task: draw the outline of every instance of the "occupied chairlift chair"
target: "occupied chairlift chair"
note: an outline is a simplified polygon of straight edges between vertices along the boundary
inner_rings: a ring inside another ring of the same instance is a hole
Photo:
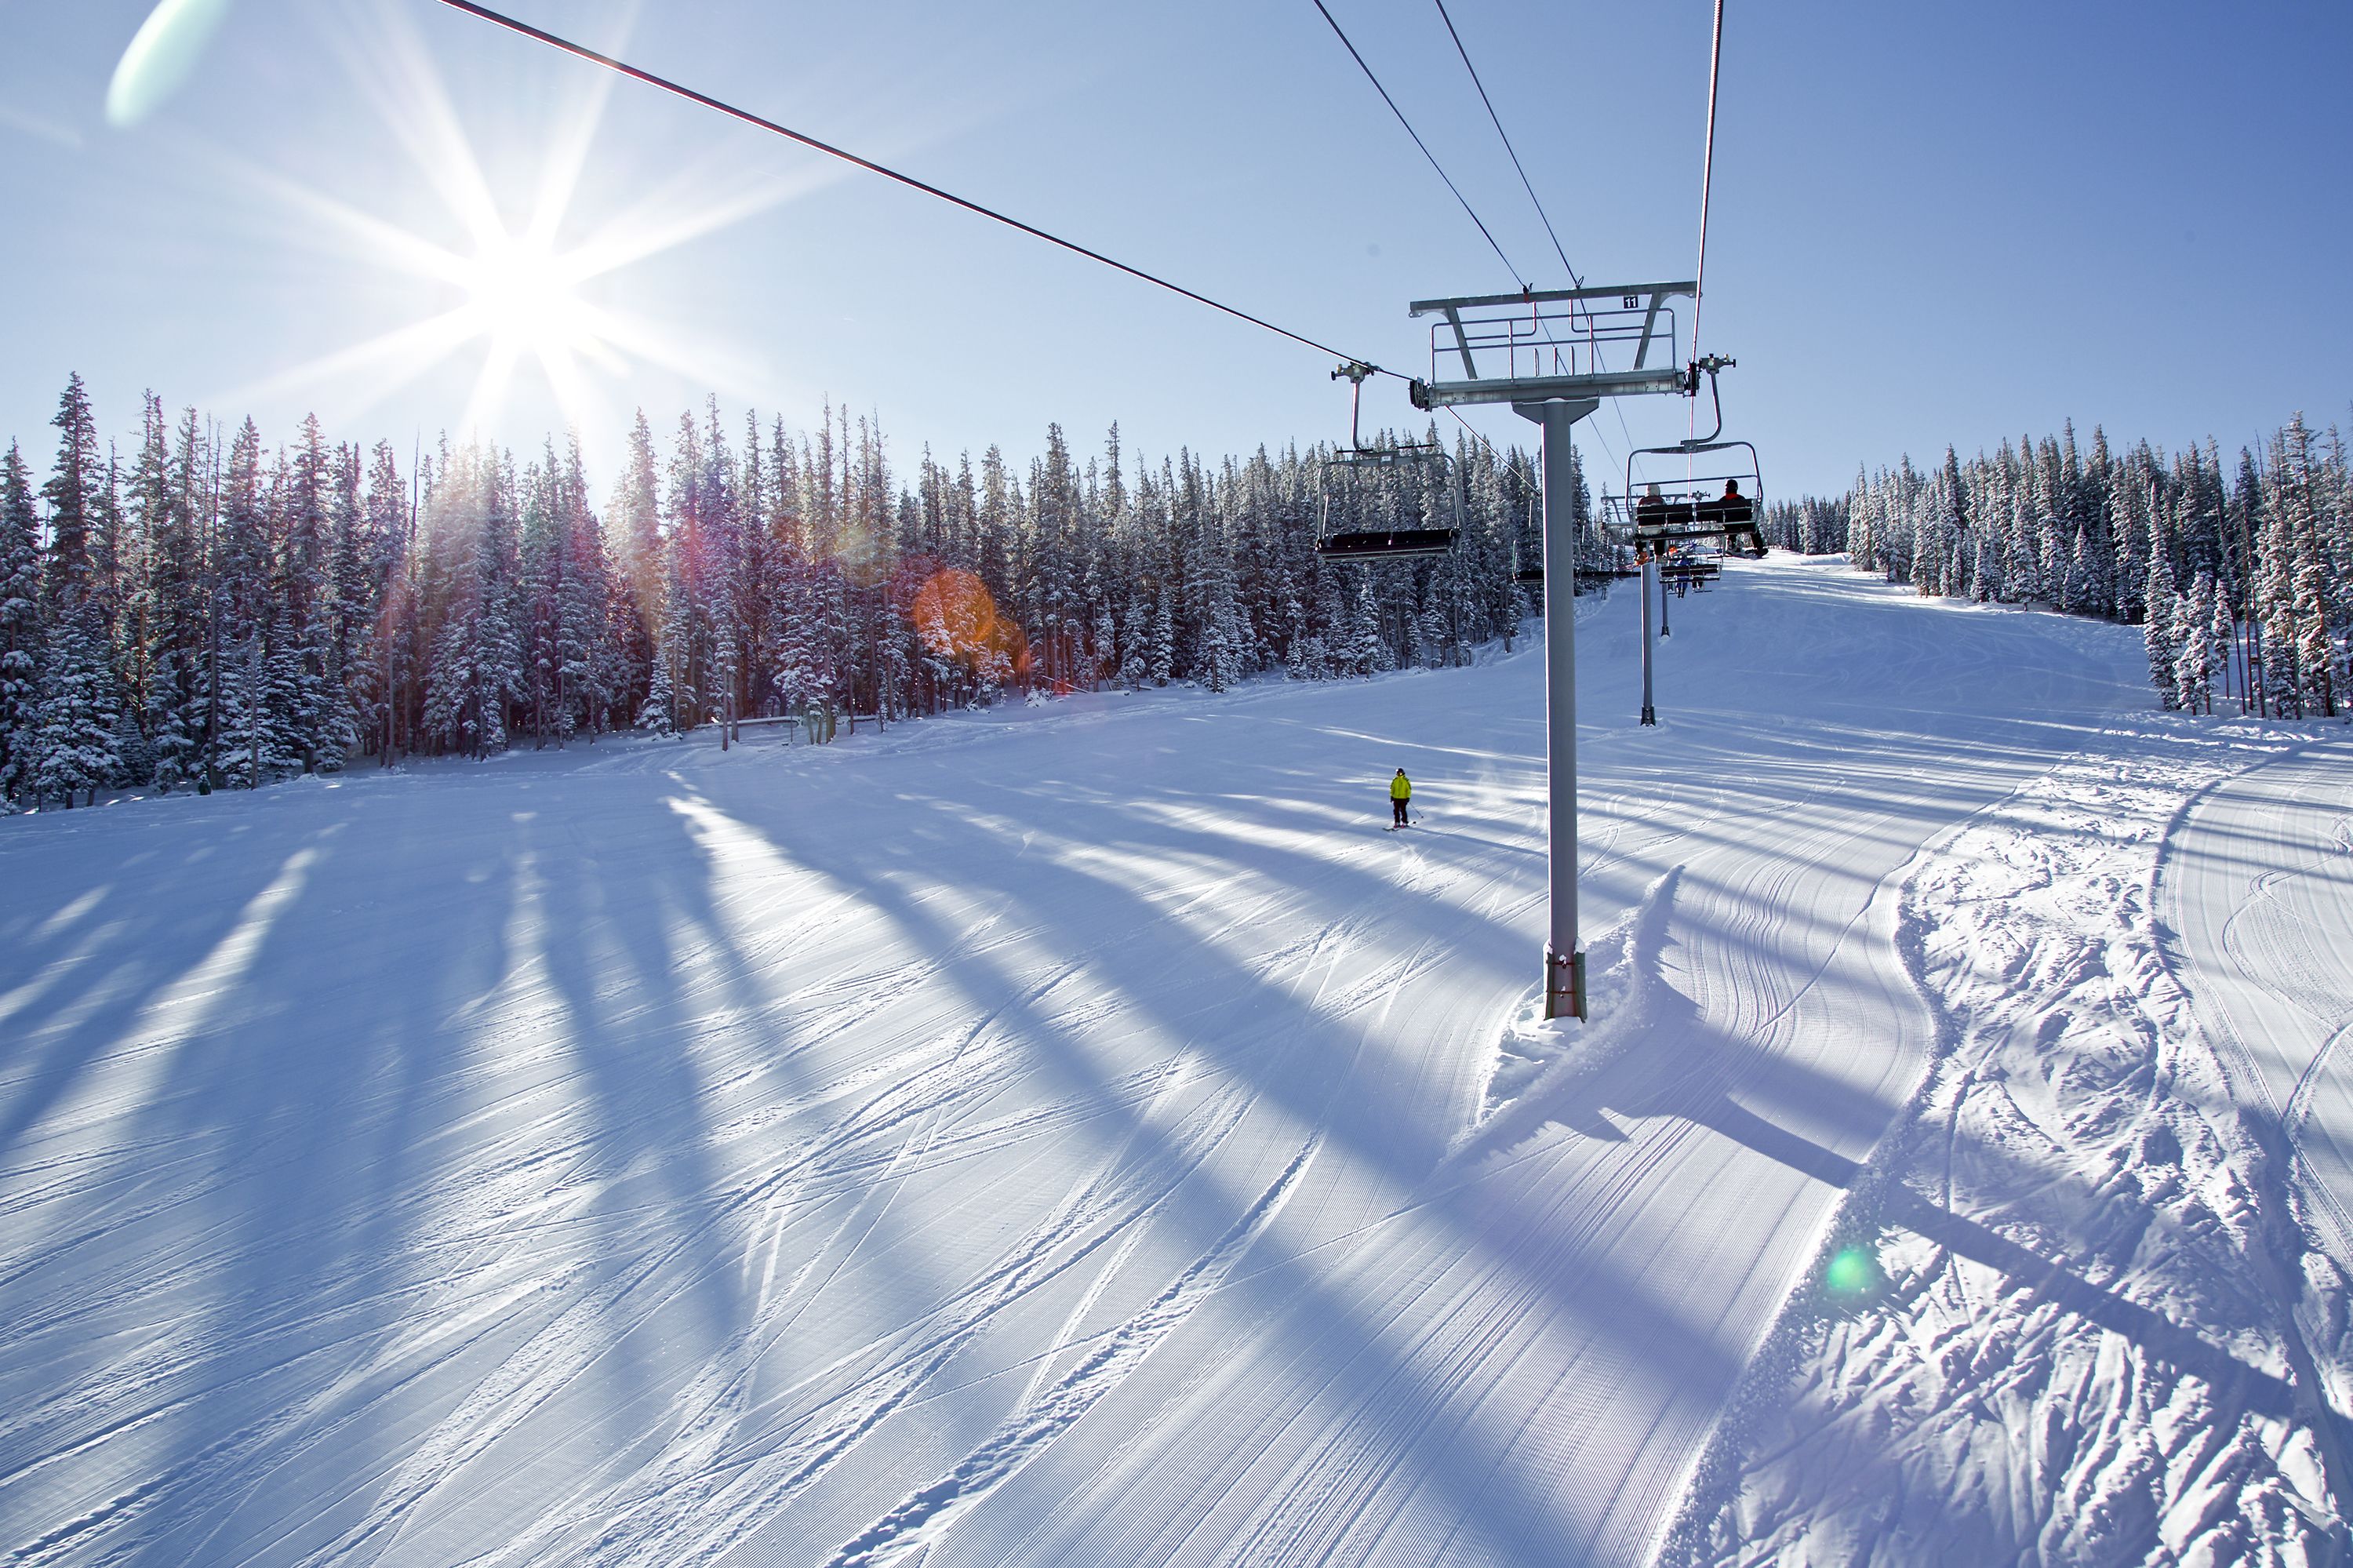
[[[1716,428],[1709,437],[1634,450],[1627,458],[1623,493],[1603,497],[1604,524],[1615,535],[1662,556],[1671,569],[1677,555],[1701,543],[1717,542],[1726,554],[1737,549],[1760,557],[1765,552],[1759,525],[1764,500],[1760,469],[1755,447],[1746,440],[1723,440],[1720,396],[1716,403]],[[1658,460],[1678,460],[1685,471],[1672,478],[1650,476],[1664,466]],[[1702,361],[1694,369],[1706,371],[1713,390],[1716,368],[1731,361]],[[1676,573],[1669,568],[1665,574],[1672,587]]]
[[[1359,434],[1358,415],[1362,382],[1374,372],[1371,366],[1352,362],[1332,371],[1333,379],[1346,378],[1352,382],[1351,447],[1326,455],[1322,481],[1316,550],[1325,560],[1385,560],[1442,556],[1453,550],[1462,526],[1464,507],[1461,474],[1439,443],[1365,446]],[[1358,474],[1372,478],[1393,473],[1411,481],[1408,496],[1419,503],[1433,479],[1445,496],[1443,523],[1434,525],[1425,519],[1409,525],[1369,529],[1357,526],[1353,506],[1361,487],[1345,482],[1344,476]],[[1335,509],[1335,491],[1344,503]]]

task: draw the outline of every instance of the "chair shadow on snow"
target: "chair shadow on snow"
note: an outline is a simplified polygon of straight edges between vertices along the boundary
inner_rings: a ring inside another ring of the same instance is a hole
[[[616,1503],[606,1519],[552,1512],[519,1538],[557,1553],[607,1528],[643,1543],[735,1518],[790,1536],[790,1503],[887,1421],[933,1424],[954,1455],[981,1451],[1021,1398],[962,1308],[1000,1277],[1008,1319],[1139,1226],[1142,1280],[1116,1280],[1105,1301],[1146,1304],[1261,1202],[1289,1149],[1324,1148],[1303,1180],[1365,1188],[1368,1234],[1409,1211],[1433,1230],[1408,1257],[1434,1282],[1462,1260],[1677,1386],[1676,1419],[1703,1420],[1737,1377],[1746,1353],[1640,1273],[1611,1265],[1570,1216],[1475,1181],[1437,1181],[1449,1139],[1477,1111],[1475,1084],[1431,1104],[1386,1074],[1374,1039],[1383,1007],[1436,953],[1508,996],[1531,959],[1535,855],[1518,822],[1449,810],[1440,831],[1398,846],[1532,888],[1501,911],[1427,898],[1347,995],[1324,996],[1303,977],[1348,956],[1357,917],[1401,893],[1352,837],[1301,848],[1348,821],[1325,784],[1261,772],[1256,793],[1166,784],[1128,799],[1079,783],[988,784],[916,752],[881,770],[718,773],[674,786],[640,768],[348,790],[327,825],[275,800],[215,805],[204,850],[250,830],[268,853],[185,856],[219,885],[194,917],[136,901],[146,871],[125,863],[97,903],[47,929],[10,927],[11,1032],[37,1044],[6,1068],[0,1144],[13,1186],[33,1134],[179,979],[197,970],[298,853],[313,858],[206,1028],[164,1040],[155,1085],[95,1159],[106,1173],[46,1202],[42,1235],[6,1253],[0,1321],[38,1325],[0,1365],[18,1400],[7,1458],[65,1453],[100,1423],[153,1416],[166,1434],[134,1509],[79,1498],[86,1542],[156,1563],[236,1551],[251,1530],[319,1552],[429,1540],[466,1518],[449,1478],[479,1461],[506,1480],[571,1469]],[[1222,1313],[1250,1319],[1303,1389],[1413,1473],[1492,1553],[1573,1548],[1598,1526],[1518,1431],[1450,1387],[1374,1294],[1356,1294],[1352,1250],[1301,1255],[1280,1223],[1260,1231],[1198,1305],[1190,1352],[1214,1367]],[[730,900],[717,851],[675,799],[719,812],[887,930],[911,1006],[933,988],[1004,1056],[1006,1076],[965,1088],[924,1082],[937,1062],[856,1088],[839,1057],[863,1041],[852,998],[795,992],[797,946],[765,943]],[[1605,1116],[1685,1119],[1838,1188],[1861,1167],[1742,1104],[1831,1102],[1840,1086],[1684,1022],[1674,1063],[1630,1060],[1553,1111],[1587,1138],[1626,1139]],[[1105,1194],[1033,1265],[974,1234],[940,1236],[895,1192],[956,1181],[961,1127],[1035,1083],[1018,1135],[1091,1171]],[[1908,1208],[1898,1218],[2199,1373],[2275,1403],[2284,1386],[1968,1220]],[[1202,877],[1294,900],[1332,951],[1241,959],[1234,933],[1162,901],[1155,881]],[[927,855],[978,836],[993,849],[965,902],[997,908],[1062,964],[991,946],[926,894]],[[886,778],[904,797],[891,836],[855,842],[807,810],[807,792]],[[817,1364],[797,1318],[829,1279],[855,1277],[871,1299],[839,1371]],[[1231,1086],[1240,1117],[1272,1123],[1261,1158],[1219,1161],[1224,1134],[1196,1147],[1187,1120]],[[1155,1120],[1135,1087],[1174,1053],[1210,1069],[1180,1114]],[[1778,770],[1772,787],[1862,803],[1830,742]],[[764,1298],[750,1261],[814,1234],[828,1272]],[[1106,1047],[1064,984],[1102,987],[1144,1025]],[[1630,850],[1588,872],[1594,899],[1628,903],[1657,856]],[[632,837],[588,843],[567,818],[617,800]],[[1449,766],[1529,776],[1527,761],[1431,738]],[[1699,744],[1682,774],[1758,774],[1757,758]],[[1869,1098],[1831,1111],[1867,1148],[1894,1109]],[[706,1411],[724,1417],[715,1446],[650,1462]],[[951,1368],[983,1393],[921,1410]],[[1737,821],[1684,825],[1688,842],[1732,842]],[[450,810],[453,789],[497,795],[472,819]],[[1366,724],[1354,746],[1418,760]],[[771,1136],[753,1113],[790,1107]],[[155,1373],[127,1393],[126,1361]]]
[[[463,1462],[482,1451],[463,1414],[368,1391],[364,1369],[417,1338],[417,1312],[461,1286],[501,1235],[501,1199],[581,1192],[559,1222],[576,1240],[550,1258],[611,1287],[593,1314],[555,1302],[492,1320],[465,1354],[527,1409],[565,1361],[527,1372],[572,1312],[597,1353],[586,1361],[604,1452],[618,1453],[678,1414],[652,1340],[679,1335],[750,1383],[774,1356],[741,1285],[746,1220],[717,1201],[712,1094],[692,1039],[713,986],[746,1028],[785,1023],[775,1048],[742,1061],[769,1099],[809,1093],[791,1025],[757,978],[791,955],[746,954],[714,901],[708,848],[669,811],[623,863],[606,864],[564,833],[562,789],[532,786],[458,855],[405,871],[391,849],[443,832],[423,795],[359,792],[343,832],[299,840],[319,858],[248,968],[233,1044],[205,1035],[174,1048],[167,1094],[144,1106],[122,1161],[165,1148],[206,1174],[152,1224],[216,1238],[182,1288],[197,1309],[181,1338],[197,1385],[226,1391],[179,1410],[177,1457],[157,1468],[191,1483],[157,1499],[140,1530],[157,1551],[225,1529],[260,1487],[227,1484],[332,1446],[329,1467],[383,1479],[356,1529],[389,1530],[428,1515],[442,1475],[416,1461]],[[1004,843],[1005,874],[987,888],[1050,946],[1108,971],[1151,977],[1129,1000],[1163,1036],[1198,1051],[1268,1107],[1400,1192],[1424,1185],[1463,1106],[1436,1115],[1353,1073],[1370,996],[1332,1009],[1287,991],[1145,902],[1144,891],[1103,865]],[[819,874],[880,916],[998,1032],[1058,1098],[1100,1107],[1074,1123],[1099,1154],[1178,1176],[1163,1211],[1191,1255],[1211,1247],[1255,1196],[1210,1164],[1165,1150],[1113,1071],[1017,970],[980,952],[908,890],[925,847],[965,836],[989,793],[920,789],[895,844],[847,844],[795,826],[790,804],[709,791],[791,863]],[[1395,883],[1368,870],[1267,842],[1332,826],[1327,812],[1275,796],[1216,798],[1217,816],[1198,820],[1199,793],[1169,788],[1134,800],[1040,786],[1060,798],[1062,839],[1148,865],[1221,866],[1301,892],[1326,924],[1397,895]],[[1570,1311],[1607,1298],[1591,1333],[1623,1337],[1701,1393],[1730,1384],[1742,1357],[1634,1274],[1610,1272],[1544,1214],[1498,1213],[1493,1195],[1456,1187],[1423,1204],[1467,1254]],[[1226,1288],[1311,1362],[1323,1387],[1376,1386],[1372,1399],[1442,1405],[1442,1394],[1367,1308],[1315,1265],[1254,1255]],[[1502,1432],[1461,1413],[1408,1425],[1412,1467],[1476,1532],[1490,1515],[1575,1540],[1580,1527]],[[860,1255],[890,1304],[874,1330],[925,1318],[961,1288],[886,1203]],[[1420,938],[1463,963],[1516,966],[1526,942],[1498,920],[1437,903],[1422,913]],[[159,964],[150,933],[132,927],[90,962],[90,987],[118,972],[150,972],[161,990],[220,938],[207,927]],[[124,1011],[111,1004],[51,1049],[32,1099],[8,1107],[20,1128],[63,1090]],[[364,927],[375,974],[355,973],[342,906],[359,888],[406,879],[405,904]],[[290,1393],[277,1370],[290,1342],[363,1378],[338,1395]],[[518,1077],[549,1103],[483,1150],[466,1129]],[[544,1038],[515,1054],[469,1021],[514,1021],[533,967],[543,977]],[[757,1417],[789,1433],[826,1415],[754,1404]],[[1507,842],[1472,848],[1525,867],[1529,853]],[[1571,1257],[1579,1299],[1562,1295],[1558,1259]],[[1007,799],[1006,816],[1035,816],[1036,799]],[[23,1275],[0,1301],[25,1306]],[[264,857],[239,882],[267,883]]]
[[[522,809],[453,847],[438,806],[397,787],[350,791],[325,830],[280,800],[230,801],[229,829],[257,824],[271,850],[164,863],[159,893],[198,868],[213,881],[194,918],[168,897],[120,908],[104,900],[57,936],[104,935],[11,1022],[32,1044],[0,1103],[0,1150],[20,1172],[54,1107],[137,1060],[142,1076],[97,1145],[76,1152],[86,1176],[29,1213],[0,1279],[0,1319],[33,1331],[1,1365],[16,1395],[4,1446],[11,1461],[72,1450],[94,1424],[127,1423],[153,1481],[132,1509],[99,1508],[69,1531],[161,1562],[242,1553],[239,1531],[289,1510],[292,1539],[349,1548],[426,1511],[443,1476],[417,1470],[418,1457],[468,1457],[468,1414],[411,1376],[429,1362],[492,1383],[510,1355],[527,1361],[557,1310],[498,1257],[500,1239],[543,1187],[635,1180],[679,1211],[673,1250],[703,1248],[684,1298],[703,1303],[702,1336],[715,1344],[729,1326],[731,1266],[695,1222],[695,1196],[712,1189],[702,1091],[681,1059],[644,1046],[677,1044],[686,1028],[666,950],[671,931],[711,924],[691,851],[649,856],[622,889],[598,890],[575,856],[553,854]],[[615,1333],[583,1371],[610,1383],[605,1445],[617,1453],[643,1433],[623,1423],[645,1394],[630,1336]],[[561,1024],[522,1044],[479,1027],[533,1006],[517,977],[536,962]],[[587,1234],[568,1267],[635,1242],[590,1196],[564,1224]],[[233,989],[174,997],[227,944],[243,944]],[[265,888],[300,860],[301,883],[260,920]],[[491,1125],[516,1078],[532,1085],[512,1126]],[[470,1298],[521,1288],[507,1308],[482,1315]],[[34,944],[32,974],[57,961],[57,945]],[[353,1489],[376,1507],[347,1511],[331,1500]],[[534,793],[501,781],[501,799],[528,809]],[[439,841],[439,853],[413,861],[402,848]]]
[[[1187,1040],[1302,1128],[1319,1128],[1348,1158],[1409,1191],[1435,1169],[1447,1128],[1349,1085],[1371,1107],[1338,1092],[1364,1024],[1349,1012],[1327,1017],[1173,923],[1105,916],[1103,907],[1134,901],[1134,888],[1043,853],[1027,857],[990,892],[1018,903],[1050,946],[1110,971],[1176,978],[1134,1000],[1172,1040]],[[1022,1070],[1047,1077],[1055,1097],[1094,1101],[1105,1108],[1085,1123],[1099,1150],[1117,1150],[1160,1137],[1113,1094],[1114,1079],[1089,1049],[1008,971],[969,952],[955,931],[908,895],[889,854],[827,845],[781,825],[786,811],[727,800],[730,810],[794,862],[809,866],[892,922],[906,948],[936,956],[943,980],[1022,1049]],[[1372,1382],[1404,1393],[1425,1376],[1387,1342],[1367,1307],[1280,1259],[1236,1269],[1265,1280],[1231,1286],[1253,1303],[1245,1311],[1279,1321],[1321,1365],[1327,1387],[1367,1364],[1384,1369]],[[1482,1507],[1518,1520],[1546,1518],[1546,1480],[1508,1461],[1507,1434],[1483,1433],[1466,1421],[1462,1430],[1414,1436],[1415,1470],[1449,1495],[1475,1531]],[[1173,822],[1155,810],[1198,799],[1174,791],[1140,802],[1072,801],[1056,821],[1067,837],[1100,852],[1167,858],[1187,852],[1208,863],[1235,857],[1229,837]],[[1377,878],[1253,841],[1241,867],[1281,885],[1313,887],[1331,916],[1394,891]],[[1181,1219],[1188,1255],[1209,1248],[1255,1197],[1203,1162],[1172,1191],[1167,1206]],[[1667,1335],[1679,1363],[1727,1381],[1738,1370],[1730,1351],[1692,1330],[1678,1333],[1663,1302],[1644,1329]],[[1435,1203],[1465,1251],[1489,1254],[1496,1216],[1459,1192]],[[1456,913],[1431,939],[1463,952],[1513,950],[1509,936],[1483,917]],[[986,793],[913,800],[918,810],[951,823],[990,803]],[[1204,1038],[1202,1029],[1251,1017],[1264,1020],[1242,1040]],[[1647,1295],[1642,1279],[1618,1280],[1626,1299]],[[919,844],[931,835],[919,814],[903,837]],[[1129,931],[1113,945],[1136,951],[1100,950],[1105,929]],[[1519,1266],[1519,1255],[1504,1250],[1490,1260],[1507,1270]],[[1398,1139],[1398,1127],[1421,1127],[1419,1139]],[[1007,843],[1006,865],[1012,870],[1019,846]]]

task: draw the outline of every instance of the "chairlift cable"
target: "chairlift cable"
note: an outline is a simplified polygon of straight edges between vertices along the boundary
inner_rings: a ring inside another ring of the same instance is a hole
[[[1427,160],[1461,205],[1524,293],[1531,288],[1521,270],[1505,255],[1489,229],[1440,164],[1322,0],[1311,0]]]
[[[1526,174],[1459,35],[1442,0],[1435,0],[1437,8],[1515,169],[1543,223],[1573,287],[1583,288],[1583,280],[1570,263],[1552,222]]]
[[[1335,358],[1356,363],[1371,364],[1303,334],[967,198],[545,30],[532,26],[470,0],[438,0],[445,5],[546,46],[871,173]],[[1372,365],[1374,373],[1402,380],[1411,379],[1400,373]]]
[[[1543,207],[1508,135],[1442,0],[1433,0],[1470,77],[1540,218],[1573,287],[1583,288],[1584,281],[1569,260],[1546,209]],[[1630,448],[1634,443],[1623,413],[1613,399],[1611,408]],[[1595,436],[1614,467],[1618,459],[1597,427]],[[1597,369],[1605,366],[1597,343],[1591,345]],[[1588,334],[1589,343],[1592,335],[1588,323]]]
[[[1712,180],[1712,165],[1720,69],[1724,0],[1715,1],[1705,135],[1703,164],[1703,185],[1694,293],[1692,354],[1694,360],[1700,357],[1700,325],[1704,291],[1705,258]]]
[[[1707,111],[1703,162],[1703,184],[1694,294],[1692,355],[1694,363],[1700,358],[1700,329],[1704,295],[1705,250],[1712,187],[1712,161],[1720,71],[1723,0],[1715,0]],[[1696,397],[1692,398],[1686,440],[1696,440]]]
[[[1501,463],[1505,461],[1504,455],[1484,433],[1470,424],[1452,405],[1447,405],[1447,410],[1467,432],[1487,450],[1492,460]],[[1594,430],[1595,437],[1601,446],[1612,467],[1618,466],[1619,461],[1597,426]],[[1603,486],[1606,491],[1606,478]]]

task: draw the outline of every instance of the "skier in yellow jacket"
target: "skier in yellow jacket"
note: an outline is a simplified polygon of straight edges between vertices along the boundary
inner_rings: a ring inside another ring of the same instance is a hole
[[[1409,805],[1411,794],[1411,783],[1401,767],[1390,781],[1389,791],[1393,810],[1393,827],[1403,827],[1409,823]]]

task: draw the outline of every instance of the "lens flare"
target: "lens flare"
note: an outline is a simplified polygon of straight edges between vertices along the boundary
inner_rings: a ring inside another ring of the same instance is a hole
[[[925,650],[935,657],[954,662],[970,673],[993,680],[1009,680],[1028,668],[1027,639],[1017,623],[998,614],[990,592],[976,576],[961,568],[944,567],[931,573],[917,589],[912,607],[912,619]]]
[[[184,86],[194,74],[206,47],[228,14],[231,0],[161,0],[132,38],[111,77],[104,108],[110,124],[126,130],[146,121]]]
[[[302,238],[369,269],[425,281],[446,291],[427,314],[219,394],[227,402],[333,387],[347,418],[470,350],[482,356],[457,434],[483,435],[495,427],[519,376],[537,370],[569,424],[588,437],[617,423],[606,393],[640,364],[656,365],[727,395],[749,397],[773,389],[765,365],[734,342],[708,337],[584,293],[590,285],[645,260],[733,225],[839,177],[829,171],[787,179],[746,175],[723,146],[676,168],[575,238],[572,207],[595,169],[590,155],[611,86],[603,74],[577,80],[543,121],[534,111],[501,125],[501,143],[540,150],[540,169],[530,191],[494,189],[437,66],[398,6],[340,6],[322,35],[343,59],[356,102],[375,112],[458,232],[454,245],[428,228],[411,229],[364,201],[313,188],[241,154],[214,150],[215,161],[301,219]],[[164,0],[126,55],[115,89],[132,113],[143,113],[185,75],[231,0]]]
[[[1851,1299],[1874,1293],[1883,1280],[1876,1258],[1869,1248],[1854,1246],[1840,1250],[1831,1259],[1825,1271],[1824,1287],[1832,1297]]]

